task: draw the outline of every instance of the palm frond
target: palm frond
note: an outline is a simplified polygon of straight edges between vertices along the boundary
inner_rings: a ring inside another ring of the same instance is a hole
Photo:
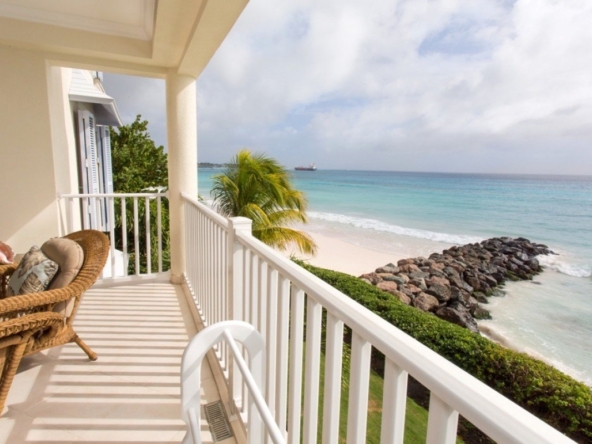
[[[295,222],[307,222],[306,212],[307,202],[304,193],[293,188],[289,172],[275,160],[263,154],[251,154],[249,150],[240,150],[224,172],[213,177],[214,186],[211,193],[214,200],[214,205],[220,213],[228,217],[242,216],[250,218],[253,222],[253,234],[263,242],[276,248],[285,249],[292,244],[297,246],[301,252],[312,254],[316,251],[316,245],[310,236],[305,233],[283,226]]]

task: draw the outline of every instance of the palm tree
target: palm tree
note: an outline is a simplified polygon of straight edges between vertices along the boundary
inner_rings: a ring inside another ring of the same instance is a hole
[[[229,217],[243,216],[253,220],[252,232],[255,237],[266,244],[283,250],[294,244],[302,252],[308,254],[316,254],[316,245],[308,234],[286,226],[295,222],[307,222],[306,211],[307,202],[303,193],[293,188],[288,171],[275,160],[262,154],[252,154],[247,150],[241,150],[222,174],[214,176],[212,194],[215,206],[222,215]]]

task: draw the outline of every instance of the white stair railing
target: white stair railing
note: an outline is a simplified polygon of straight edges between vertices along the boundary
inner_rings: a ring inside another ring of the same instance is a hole
[[[266,402],[278,426],[286,435],[288,443],[315,442],[320,433],[324,444],[338,442],[343,371],[344,327],[351,329],[351,353],[349,377],[347,443],[361,443],[366,441],[371,352],[374,348],[385,355],[381,443],[403,443],[408,374],[412,376],[431,392],[427,437],[427,444],[453,444],[456,438],[459,413],[495,441],[501,443],[531,443],[550,444],[573,443],[570,439],[353,300],[259,241],[247,231],[243,220],[226,220],[204,205],[185,197],[185,216],[198,221],[196,232],[187,248],[194,255],[191,260],[200,272],[188,270],[187,283],[195,291],[196,302],[206,323],[218,322],[224,318],[243,321],[253,326],[265,339],[267,357],[265,389]],[[218,348],[218,357],[224,366],[236,407],[247,417],[248,395],[243,381],[224,348]],[[325,367],[322,424],[318,424],[321,364],[321,340],[325,337]],[[221,238],[227,244],[219,245]]]

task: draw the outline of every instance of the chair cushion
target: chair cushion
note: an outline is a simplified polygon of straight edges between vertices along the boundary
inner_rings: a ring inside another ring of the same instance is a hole
[[[59,269],[51,281],[48,287],[49,290],[63,288],[72,282],[80,270],[84,262],[84,253],[81,246],[76,242],[72,240],[63,238],[54,238],[45,242],[41,248],[42,252],[51,260],[58,264]]]
[[[47,241],[42,245],[41,249],[46,256],[58,264],[59,269],[47,288],[51,290],[65,287],[72,282],[80,270],[84,262],[84,253],[82,247],[76,242],[72,240],[63,238],[54,238]],[[66,317],[71,315],[74,307],[75,299],[71,298],[70,300],[64,301],[57,303],[53,309],[54,312],[59,313]]]
[[[45,290],[56,273],[58,269],[58,264],[46,257],[38,246],[33,246],[20,262],[17,268],[10,277],[7,290],[7,296],[12,296],[43,291]]]

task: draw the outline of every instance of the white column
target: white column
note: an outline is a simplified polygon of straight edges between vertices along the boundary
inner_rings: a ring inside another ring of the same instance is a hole
[[[185,193],[197,199],[197,129],[196,106],[196,86],[194,77],[169,73],[166,80],[167,127],[168,145],[168,168],[169,184],[170,218],[171,256],[171,283],[181,283],[183,274],[186,270],[184,231],[184,217],[181,193]]]

